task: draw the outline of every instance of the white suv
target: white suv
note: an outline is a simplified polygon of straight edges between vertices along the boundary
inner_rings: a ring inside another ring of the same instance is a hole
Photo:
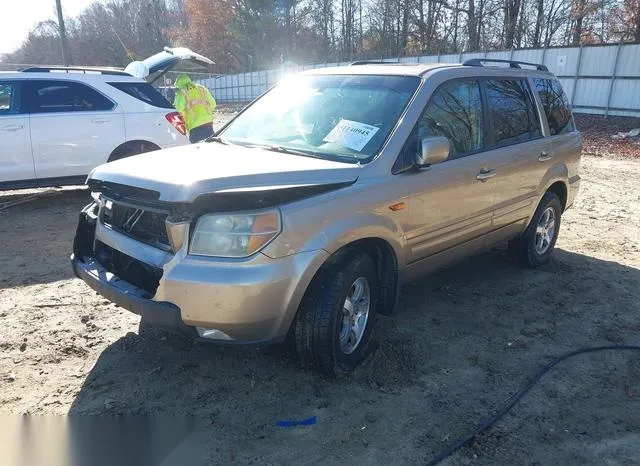
[[[52,186],[83,184],[87,175],[93,168],[106,162],[141,153],[188,143],[183,118],[164,97],[148,82],[140,78],[152,75],[155,80],[183,59],[205,65],[213,63],[204,57],[184,49],[166,49],[142,62],[134,62],[126,71],[107,68],[89,68],[35,67],[16,72],[0,72],[0,190]]]

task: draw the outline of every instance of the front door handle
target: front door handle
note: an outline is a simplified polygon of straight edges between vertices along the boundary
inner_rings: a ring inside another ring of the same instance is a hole
[[[538,159],[540,162],[544,162],[550,160],[553,156],[552,154],[546,151],[543,151],[539,154]]]
[[[495,176],[496,176],[497,173],[495,169],[482,169],[476,176],[476,180],[480,181],[484,181]]]
[[[24,125],[8,125],[3,127],[2,126],[1,130],[11,132],[20,130],[24,128]]]
[[[106,123],[110,121],[109,119],[103,118],[94,118],[96,119],[92,119],[91,122],[96,123]]]

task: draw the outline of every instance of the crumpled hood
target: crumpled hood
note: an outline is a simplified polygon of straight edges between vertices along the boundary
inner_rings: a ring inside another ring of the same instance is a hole
[[[361,169],[359,165],[319,159],[233,145],[224,145],[217,143],[201,143],[147,153],[108,163],[95,168],[89,176],[88,181],[102,181],[155,191],[160,194],[159,200],[170,202],[192,202],[200,195],[224,192],[268,190],[300,186],[318,186],[337,183],[350,183],[356,180]]]

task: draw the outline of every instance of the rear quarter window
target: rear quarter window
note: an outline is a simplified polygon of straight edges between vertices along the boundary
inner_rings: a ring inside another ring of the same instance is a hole
[[[575,125],[572,116],[570,104],[558,80],[552,79],[534,78],[534,85],[540,97],[548,123],[551,135],[557,135],[575,131]]]
[[[109,84],[119,90],[137,99],[155,107],[168,109],[172,109],[173,105],[159,92],[150,84],[146,83],[114,82]]]

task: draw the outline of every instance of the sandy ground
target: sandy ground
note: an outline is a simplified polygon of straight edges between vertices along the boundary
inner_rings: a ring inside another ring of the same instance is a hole
[[[583,186],[576,206],[564,215],[555,261],[534,271],[513,266],[501,251],[493,251],[405,287],[398,315],[377,320],[376,337],[381,346],[352,376],[331,380],[299,369],[294,361],[280,351],[196,345],[162,333],[141,338],[137,333],[137,317],[109,303],[72,276],[68,259],[79,209],[90,200],[86,190],[66,190],[43,195],[38,199],[0,212],[0,413],[160,414],[197,414],[206,424],[190,441],[199,458],[210,464],[421,464],[493,410],[554,356],[578,347],[618,343],[640,343],[640,161],[584,157]],[[503,421],[451,458],[446,464],[637,464],[640,454],[640,354],[620,351],[580,356],[566,362],[545,377]],[[306,418],[317,415],[317,425],[286,429],[273,426],[277,420]],[[25,193],[0,193],[0,204]]]

